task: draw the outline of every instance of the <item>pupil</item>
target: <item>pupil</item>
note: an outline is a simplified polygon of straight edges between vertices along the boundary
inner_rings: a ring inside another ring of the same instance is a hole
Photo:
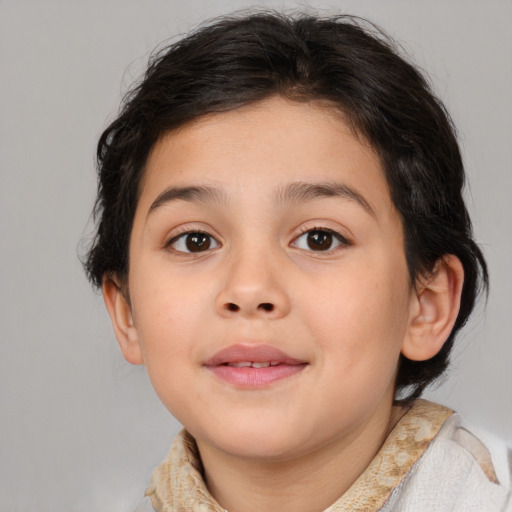
[[[201,233],[189,233],[186,238],[186,245],[187,249],[191,252],[198,252],[208,250],[210,246],[210,238],[208,235]]]
[[[308,235],[307,240],[309,248],[315,250],[324,251],[330,249],[332,242],[332,234],[328,232],[324,231],[311,231]]]

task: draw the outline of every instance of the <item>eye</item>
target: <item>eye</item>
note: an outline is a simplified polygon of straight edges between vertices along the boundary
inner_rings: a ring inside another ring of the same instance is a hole
[[[186,253],[194,253],[205,252],[220,247],[219,242],[212,236],[207,233],[201,232],[187,232],[173,238],[167,245],[176,251]]]
[[[319,252],[323,252],[331,250],[343,245],[348,245],[349,243],[343,236],[336,232],[328,229],[321,229],[315,228],[304,233],[298,237],[292,242],[292,246],[305,250]]]

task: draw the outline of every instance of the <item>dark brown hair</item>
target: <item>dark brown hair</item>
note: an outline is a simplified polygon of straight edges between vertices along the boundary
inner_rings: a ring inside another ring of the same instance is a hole
[[[364,138],[379,154],[394,203],[403,220],[406,258],[412,283],[429,275],[438,259],[447,254],[457,255],[464,268],[464,281],[460,311],[453,330],[440,352],[430,360],[415,362],[401,356],[396,384],[398,392],[410,399],[420,396],[424,388],[443,373],[447,366],[455,335],[470,315],[480,286],[488,282],[486,263],[472,236],[471,223],[462,196],[465,174],[453,124],[442,103],[437,99],[425,77],[401,55],[395,44],[373,25],[360,19],[346,16],[323,18],[306,15],[292,17],[266,12],[218,19],[154,55],[141,82],[126,96],[119,116],[101,135],[97,152],[99,179],[95,212],[97,231],[84,265],[90,281],[99,288],[105,276],[127,277],[130,232],[137,204],[139,186],[149,152],[161,135],[201,116],[232,110],[277,94],[295,101],[323,101],[344,114],[355,133]]]

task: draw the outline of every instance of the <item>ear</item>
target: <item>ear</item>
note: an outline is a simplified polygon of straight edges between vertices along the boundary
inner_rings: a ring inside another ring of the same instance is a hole
[[[464,278],[464,272],[462,264],[455,255],[445,255],[436,262],[432,273],[425,282],[417,282],[415,293],[411,307],[411,317],[408,332],[402,346],[402,354],[410,360],[421,361],[434,357],[441,349],[452,330],[459,312],[461,295]]]
[[[102,287],[105,304],[109,314],[115,334],[125,359],[132,364],[143,364],[144,360],[139,342],[137,330],[133,322],[131,306],[125,292],[120,284],[120,280],[112,277],[104,277]]]

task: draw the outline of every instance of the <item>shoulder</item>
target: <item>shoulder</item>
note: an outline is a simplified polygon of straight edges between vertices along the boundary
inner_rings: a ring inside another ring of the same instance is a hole
[[[511,481],[512,449],[498,438],[465,422],[458,414],[453,414],[444,424],[423,455],[396,489],[382,510],[382,512],[398,509],[412,512],[428,510],[435,512],[512,512]]]

